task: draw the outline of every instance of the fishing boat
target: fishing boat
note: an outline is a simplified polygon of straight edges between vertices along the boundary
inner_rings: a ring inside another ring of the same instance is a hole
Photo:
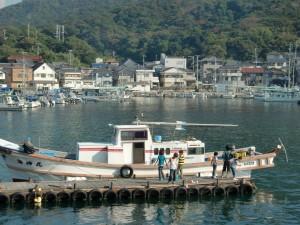
[[[13,181],[44,180],[80,180],[119,177],[128,178],[134,177],[137,178],[157,177],[157,167],[154,163],[162,149],[167,159],[173,156],[174,153],[182,151],[185,157],[185,161],[183,175],[195,175],[201,177],[211,177],[212,173],[211,158],[214,152],[206,152],[205,143],[195,138],[190,138],[183,140],[167,141],[163,141],[161,136],[152,137],[151,131],[152,126],[160,125],[169,126],[175,126],[175,130],[182,130],[185,126],[212,127],[232,127],[237,126],[232,124],[207,124],[189,123],[178,121],[173,123],[165,122],[143,122],[137,119],[133,124],[127,125],[111,125],[114,129],[111,143],[86,142],[78,142],[75,157],[71,157],[67,152],[48,149],[37,148],[28,142],[20,145],[4,140],[0,139],[0,153],[5,163],[12,175]],[[278,145],[277,147],[265,153],[257,152],[254,146],[236,149],[235,148],[234,153],[239,155],[239,162],[237,168],[237,177],[250,178],[252,170],[269,168],[274,166],[274,159],[282,147]],[[222,169],[222,162],[221,156],[224,151],[219,151],[220,160],[218,163],[217,172],[220,173]],[[168,174],[168,169],[166,166],[163,171]]]
[[[269,88],[264,90],[264,95],[263,100],[266,102],[296,102],[300,101],[300,91],[298,87],[295,87],[287,88],[275,86],[276,87]]]

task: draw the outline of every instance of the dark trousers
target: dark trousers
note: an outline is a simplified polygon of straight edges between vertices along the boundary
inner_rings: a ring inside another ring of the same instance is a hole
[[[213,168],[212,177],[215,177],[216,176],[216,172],[217,166],[216,164],[213,164]]]
[[[176,170],[172,169],[170,169],[169,180],[168,179],[169,183],[171,181],[175,181],[176,179]]]
[[[164,179],[163,168],[163,166],[158,166],[158,170],[159,180]]]

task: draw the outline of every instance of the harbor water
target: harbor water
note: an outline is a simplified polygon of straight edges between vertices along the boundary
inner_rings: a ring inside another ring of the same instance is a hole
[[[83,205],[73,204],[35,208],[24,206],[17,208],[7,206],[0,209],[0,224],[102,224],[300,224],[300,185],[299,180],[300,160],[300,106],[294,103],[267,103],[253,100],[231,99],[211,99],[141,98],[136,98],[129,102],[102,102],[41,108],[22,112],[0,112],[0,138],[19,143],[29,139],[37,146],[76,153],[76,142],[94,141],[105,142],[111,142],[112,127],[107,124],[129,124],[135,119],[136,115],[145,116],[140,120],[174,122],[178,120],[199,123],[225,123],[238,124],[238,127],[224,128],[205,128],[189,127],[184,131],[176,131],[170,127],[153,128],[153,132],[163,140],[175,139],[189,136],[198,138],[206,143],[206,151],[222,150],[227,143],[233,143],[238,147],[255,145],[258,151],[265,152],[279,144],[278,138],[281,138],[287,149],[288,164],[284,153],[275,159],[276,167],[271,169],[261,170],[252,173],[258,189],[256,194],[249,197],[221,198],[214,198],[180,202],[162,202],[122,203],[91,205]],[[1,161],[0,168],[2,181],[9,181],[9,174]]]

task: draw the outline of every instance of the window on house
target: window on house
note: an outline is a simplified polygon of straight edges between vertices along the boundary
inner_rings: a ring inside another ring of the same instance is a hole
[[[170,152],[170,148],[166,148],[166,154],[169,155],[170,155],[171,151]]]
[[[41,76],[41,78],[46,78],[46,74],[42,73]]]

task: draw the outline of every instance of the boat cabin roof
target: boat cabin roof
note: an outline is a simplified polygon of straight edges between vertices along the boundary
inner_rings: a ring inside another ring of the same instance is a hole
[[[146,125],[115,125],[114,128],[119,130],[134,129],[148,129],[148,126]]]

